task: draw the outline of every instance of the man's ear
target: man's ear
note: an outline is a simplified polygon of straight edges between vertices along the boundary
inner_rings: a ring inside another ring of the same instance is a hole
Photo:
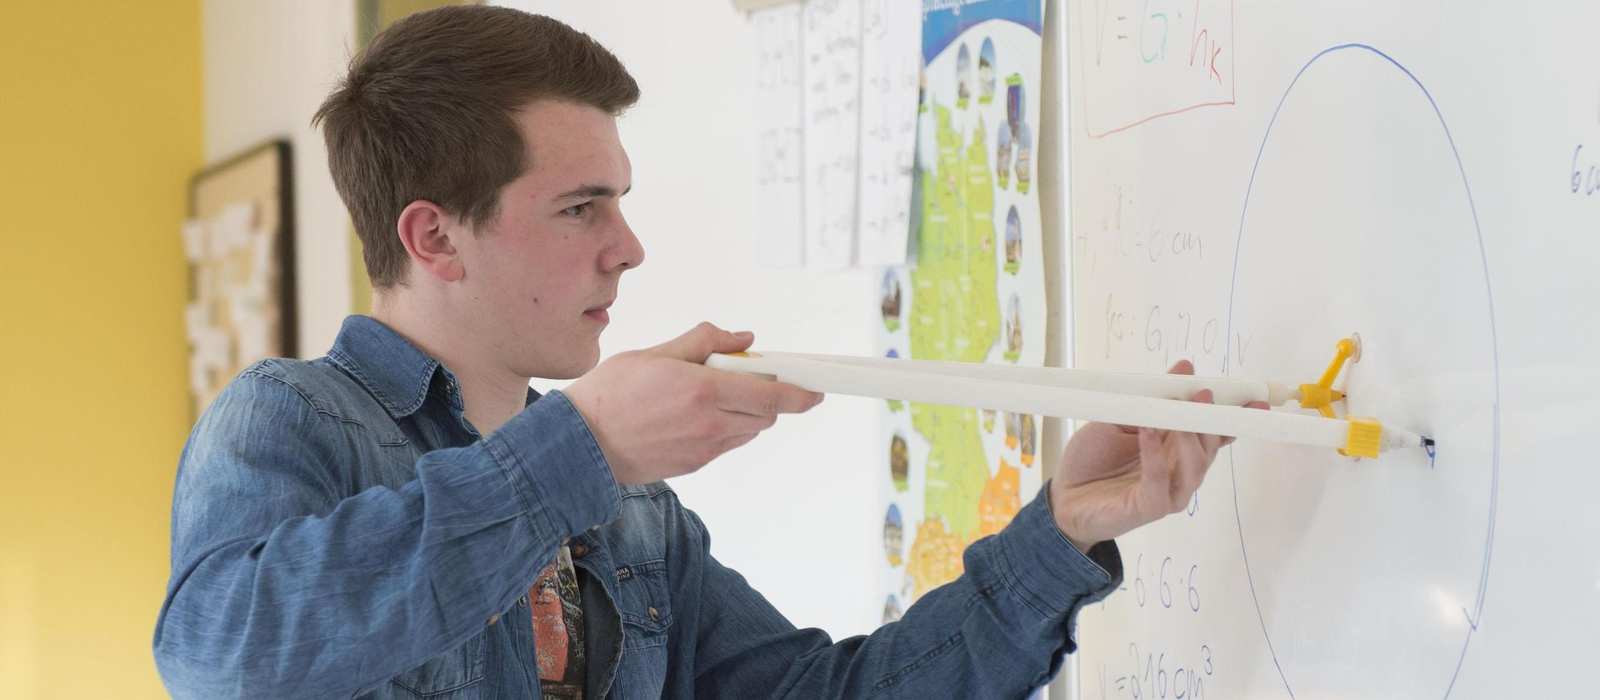
[[[461,230],[451,225],[455,219],[437,204],[424,200],[417,200],[410,203],[401,213],[397,222],[397,234],[409,257],[420,269],[442,281],[449,282],[459,281],[465,274],[464,265],[458,249],[449,235],[454,230]]]

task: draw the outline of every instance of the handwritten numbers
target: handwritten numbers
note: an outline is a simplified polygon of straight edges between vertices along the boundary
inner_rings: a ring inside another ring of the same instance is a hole
[[[1573,152],[1570,169],[1570,193],[1590,198],[1600,191],[1600,166],[1592,162],[1585,162],[1583,158],[1584,144],[1578,144]]]

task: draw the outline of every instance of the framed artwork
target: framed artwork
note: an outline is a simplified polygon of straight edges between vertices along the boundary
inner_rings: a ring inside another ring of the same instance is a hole
[[[238,373],[261,358],[296,355],[291,150],[287,140],[266,143],[198,172],[190,182],[189,215],[181,235],[188,264],[188,286],[185,325],[190,348],[189,379],[194,412],[197,417]]]

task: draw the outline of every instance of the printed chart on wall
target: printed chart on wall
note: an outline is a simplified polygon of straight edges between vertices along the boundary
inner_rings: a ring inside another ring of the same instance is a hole
[[[1041,0],[991,0],[976,2],[924,2],[922,38],[923,72],[918,131],[913,263],[883,270],[881,289],[881,349],[888,358],[1043,365],[1046,310],[1034,144],[1039,121],[1042,7]],[[887,497],[883,517],[884,621],[894,621],[924,593],[961,575],[963,549],[973,541],[1001,530],[1041,486],[1040,417],[953,407],[887,402],[881,463]]]
[[[1524,7],[1479,2],[1460,12],[1371,0],[1332,4],[1215,0],[1093,0],[1070,11],[1072,228],[1075,363],[1083,368],[1160,373],[1180,358],[1194,359],[1198,374],[1315,384],[1343,338],[1358,340],[1361,354],[1338,374],[1338,415],[1367,416],[1436,438],[1438,449],[1405,448],[1360,461],[1329,450],[1244,439],[1223,451],[1188,509],[1119,539],[1125,570],[1124,587],[1080,617],[1079,687],[1083,698],[1477,698],[1593,696],[1594,680],[1559,670],[1591,667],[1600,610],[1600,521],[1590,504],[1598,482],[1588,456],[1600,411],[1592,353],[1600,322],[1592,261],[1600,252],[1593,144],[1600,136],[1600,76],[1565,72],[1592,53],[1600,5],[1561,1],[1533,18]],[[1474,53],[1491,36],[1493,56]]]

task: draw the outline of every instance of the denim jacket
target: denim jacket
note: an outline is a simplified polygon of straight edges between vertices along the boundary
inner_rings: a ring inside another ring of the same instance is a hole
[[[539,689],[526,591],[565,541],[578,568],[584,597],[588,698],[788,697],[1020,697],[1051,679],[1074,644],[1070,637],[1076,610],[1113,590],[1121,579],[1121,560],[1110,542],[1081,555],[1058,531],[1043,496],[1030,502],[1004,531],[968,547],[962,577],[923,596],[901,619],[867,635],[834,642],[818,629],[797,629],[736,572],[711,557],[705,524],[665,485],[619,486],[582,417],[562,393],[531,394],[526,409],[486,438],[469,425],[453,374],[381,323],[359,316],[348,318],[328,356],[311,361],[269,360],[252,366],[235,379],[198,421],[180,458],[172,511],[171,576],[152,645],[167,690],[179,698],[538,698]]]

